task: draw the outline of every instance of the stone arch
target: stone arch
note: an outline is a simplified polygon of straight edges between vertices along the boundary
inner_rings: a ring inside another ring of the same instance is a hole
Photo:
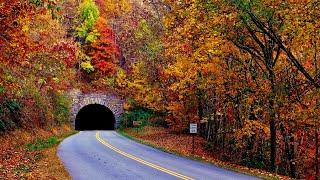
[[[69,93],[69,95],[72,99],[71,118],[71,122],[74,128],[75,126],[75,119],[78,112],[84,107],[91,104],[99,104],[104,106],[111,110],[114,115],[116,123],[115,124],[115,128],[119,127],[120,119],[121,116],[124,111],[123,109],[124,98],[114,93],[107,92],[95,93],[82,93],[82,92],[78,90],[74,90]]]

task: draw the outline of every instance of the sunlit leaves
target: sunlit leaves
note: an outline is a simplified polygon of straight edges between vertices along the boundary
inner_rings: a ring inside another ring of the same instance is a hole
[[[91,65],[90,61],[85,61],[87,62],[82,62],[81,65],[81,67],[85,72],[90,73],[94,71],[94,67]]]
[[[185,133],[189,121],[208,120],[202,135],[206,137],[209,144],[218,149],[217,153],[223,157],[245,165],[269,164],[270,150],[268,146],[270,139],[269,132],[270,112],[274,112],[275,131],[278,155],[276,164],[283,167],[280,172],[288,176],[290,163],[297,163],[295,168],[301,179],[306,168],[313,167],[311,160],[315,151],[315,145],[311,143],[319,120],[319,92],[298,70],[288,57],[290,51],[315,80],[319,81],[319,57],[320,23],[319,3],[315,0],[296,1],[250,0],[187,0],[146,1],[142,2],[125,0],[96,0],[70,1],[63,3],[61,12],[59,1],[33,0],[26,4],[18,0],[12,0],[0,4],[0,52],[0,95],[21,100],[28,108],[37,106],[30,116],[29,109],[24,109],[24,115],[38,124],[42,123],[41,119],[52,119],[53,114],[60,118],[59,113],[52,113],[54,108],[51,95],[71,87],[77,74],[79,78],[77,86],[86,90],[103,90],[111,88],[133,99],[141,106],[163,113],[170,129]],[[55,10],[62,18],[53,18],[49,12]],[[257,156],[261,158],[258,163],[252,162]],[[287,152],[293,152],[294,157],[289,156]],[[270,79],[273,73],[275,78]],[[274,56],[279,51],[279,56]]]
[[[131,10],[131,5],[130,1],[126,0],[103,0],[104,2],[104,7],[107,15],[110,17],[120,16],[121,15],[127,13]]]
[[[0,85],[6,89],[0,96],[1,102],[5,100],[12,102],[15,100],[22,105],[18,110],[15,108],[11,109],[15,116],[13,119],[9,111],[1,115],[2,121],[8,130],[17,127],[34,127],[47,125],[56,123],[54,112],[57,108],[52,101],[56,100],[51,95],[57,92],[63,93],[74,81],[76,58],[77,47],[71,39],[66,38],[66,32],[58,16],[52,17],[53,13],[56,15],[60,15],[59,1],[24,1],[16,0],[12,1],[3,1],[0,6],[1,22],[0,53],[2,54],[0,58]]]
[[[254,121],[246,120],[244,123],[244,127],[238,130],[237,131],[235,135],[237,142],[237,146],[241,147],[239,148],[244,148],[252,145],[250,139],[254,138],[256,141],[256,143],[260,143],[262,141],[268,141],[270,137],[270,130],[268,126],[268,125],[265,124],[258,121]],[[262,144],[257,144],[258,146]]]
[[[30,0],[28,1],[32,4],[36,4],[35,5],[39,6],[43,4],[43,1],[41,0]]]
[[[151,31],[149,26],[146,20],[144,19],[143,19],[138,23],[137,30],[136,29],[135,34],[136,38],[141,39],[144,37],[149,36],[150,36],[152,32]]]
[[[98,18],[100,13],[98,8],[95,4],[94,1],[90,0],[85,0],[80,4],[79,9],[80,17],[83,22],[88,29],[92,28]]]
[[[115,42],[115,36],[111,28],[109,28],[105,19],[100,17],[97,22],[95,26],[95,27],[99,33],[99,37],[97,39],[93,44],[92,42],[91,48],[89,53],[91,56],[94,67],[98,70],[104,75],[108,75],[113,74],[116,72],[116,67],[115,63],[117,63],[120,53],[119,55],[119,50]]]
[[[97,35],[93,28],[100,14],[99,10],[94,1],[90,0],[84,0],[80,5],[79,9],[80,19],[82,23],[81,24],[76,30],[77,30],[77,36],[85,40],[85,42],[92,42],[96,39]]]
[[[93,31],[87,34],[85,41],[88,43],[93,43],[96,39],[97,41],[98,36],[100,35],[97,30],[93,30]]]

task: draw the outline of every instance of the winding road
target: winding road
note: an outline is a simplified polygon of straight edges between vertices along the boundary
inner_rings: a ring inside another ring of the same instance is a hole
[[[209,164],[188,159],[167,153],[161,151],[126,138],[113,131],[82,131],[64,140],[60,145],[58,149],[58,155],[73,179],[78,180],[87,180],[128,179],[132,180],[139,179],[139,180],[146,179],[163,179],[167,180],[172,179],[221,179],[225,180],[230,179],[241,179],[248,180],[257,178],[227,170]]]

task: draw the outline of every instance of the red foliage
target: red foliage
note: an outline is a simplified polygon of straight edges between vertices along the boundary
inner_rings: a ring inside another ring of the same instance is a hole
[[[107,12],[106,2],[103,0],[95,0],[95,4],[99,7],[100,14],[102,17],[106,17],[108,13]]]
[[[91,49],[90,56],[91,54],[93,64],[95,68],[96,69],[101,71],[102,75],[106,75],[114,73],[116,70],[116,64],[119,64],[118,60],[120,55],[118,46],[117,45],[115,41],[115,35],[111,28],[109,28],[105,19],[101,18],[100,17],[97,21],[95,28],[98,30],[99,34],[100,34],[98,39],[92,44]]]
[[[6,1],[1,4],[0,9],[0,47],[0,61],[5,62],[9,60],[12,62],[16,62],[25,57],[27,52],[27,47],[28,47],[24,33],[21,30],[21,25],[18,20],[21,16],[25,16],[28,13],[32,12],[31,7],[23,1],[15,0],[8,2]]]
[[[67,67],[73,67],[76,63],[76,47],[73,43],[65,42],[60,42],[60,43],[56,45],[53,47],[53,51],[59,51],[61,55],[65,56],[62,58]]]
[[[100,62],[95,65],[97,69],[98,68],[103,74],[114,74],[116,69],[116,65],[110,62],[102,61]]]
[[[226,117],[228,122],[231,123],[233,122],[235,118],[234,111],[232,107],[228,107],[227,110],[227,112]]]

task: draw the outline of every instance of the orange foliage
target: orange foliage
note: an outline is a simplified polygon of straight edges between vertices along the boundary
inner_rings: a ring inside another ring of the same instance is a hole
[[[116,72],[116,68],[119,63],[119,55],[120,57],[119,49],[116,43],[115,36],[115,35],[112,30],[108,25],[105,19],[100,17],[97,21],[95,27],[98,31],[99,35],[98,39],[92,44],[90,50],[90,54],[92,58],[92,63],[96,69],[100,70],[102,75],[108,75],[113,74]]]
[[[126,133],[134,138],[147,144],[159,148],[163,149],[170,152],[189,157],[199,159],[203,161],[211,163],[220,167],[224,167],[228,169],[232,169],[243,172],[247,172],[251,174],[258,174],[265,177],[276,177],[280,179],[290,179],[289,177],[281,176],[257,169],[248,168],[243,166],[241,166],[224,161],[219,160],[217,153],[211,151],[207,148],[206,141],[203,137],[195,136],[195,147],[193,155],[192,152],[192,136],[187,134],[183,134],[169,133],[167,129],[159,127],[151,127],[147,126],[138,132],[132,129],[125,130],[125,134]],[[220,150],[223,151],[223,149]]]

